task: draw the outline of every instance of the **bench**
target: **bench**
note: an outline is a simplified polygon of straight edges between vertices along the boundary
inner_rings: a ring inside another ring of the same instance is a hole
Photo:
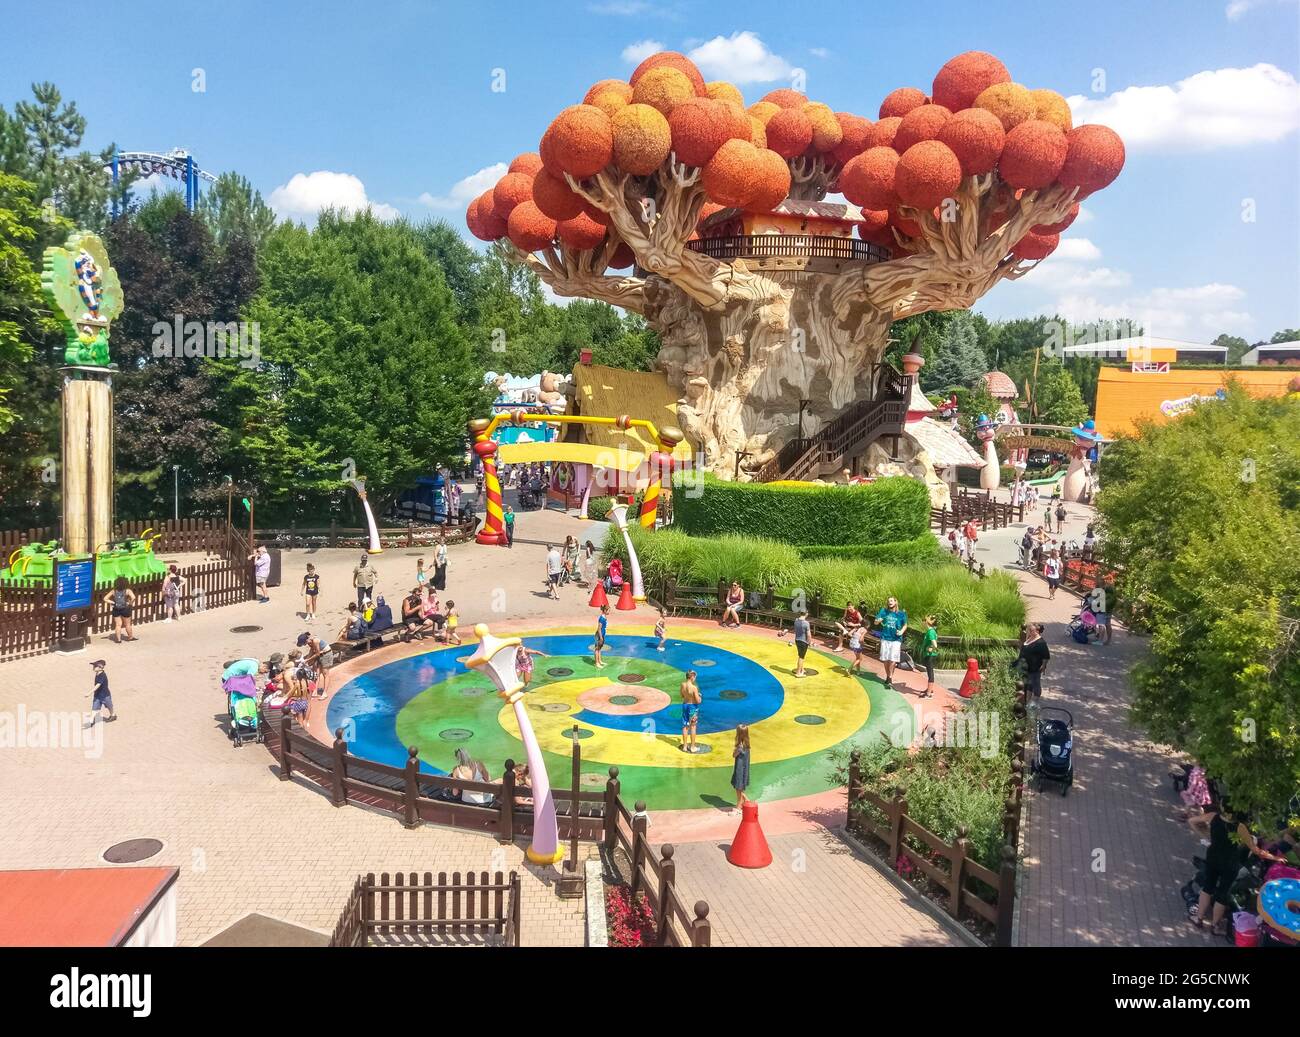
[[[396,623],[384,628],[368,631],[365,637],[354,639],[342,639],[334,641],[332,646],[335,651],[345,655],[350,655],[364,652],[396,642],[404,628],[404,624]]]

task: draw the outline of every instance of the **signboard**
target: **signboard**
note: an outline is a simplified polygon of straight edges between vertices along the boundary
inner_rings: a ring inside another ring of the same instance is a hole
[[[1167,374],[1170,370],[1170,363],[1166,361],[1156,362],[1152,361],[1146,362],[1135,362],[1131,364],[1131,369],[1132,373],[1148,373]]]
[[[1163,401],[1160,406],[1161,413],[1166,417],[1171,418],[1180,416],[1191,410],[1197,403],[1211,401],[1222,401],[1226,399],[1226,391],[1222,388],[1218,388],[1213,395],[1207,396],[1194,393],[1179,399]]]
[[[74,560],[60,560],[56,562],[55,573],[55,608],[56,612],[90,609],[93,601],[95,562],[93,557]]]
[[[1054,437],[1022,434],[1002,436],[998,438],[997,442],[1008,451],[1023,450],[1040,450],[1057,453],[1069,453],[1073,448],[1073,442],[1068,439]]]

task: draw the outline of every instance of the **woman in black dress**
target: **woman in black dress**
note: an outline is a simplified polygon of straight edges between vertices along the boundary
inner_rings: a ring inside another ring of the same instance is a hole
[[[434,573],[431,586],[437,591],[446,591],[447,550],[445,531],[440,530],[438,542],[435,549],[434,564]]]

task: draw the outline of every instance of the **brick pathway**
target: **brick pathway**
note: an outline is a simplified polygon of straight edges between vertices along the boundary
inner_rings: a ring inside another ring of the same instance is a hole
[[[1070,709],[1075,721],[1075,783],[1064,799],[1053,784],[1040,793],[1027,792],[1017,938],[1022,946],[1126,946],[1205,945],[1211,940],[1188,925],[1179,889],[1191,875],[1191,855],[1200,851],[1198,838],[1172,816],[1179,804],[1167,775],[1176,751],[1148,742],[1128,718],[1131,696],[1127,675],[1144,651],[1144,641],[1116,624],[1111,645],[1076,645],[1065,628],[1079,609],[1078,599],[1062,590],[1049,602],[1046,583],[1012,565],[1025,525],[980,534],[978,561],[1017,572],[1031,620],[1043,622],[1053,655],[1041,703]],[[1093,511],[1084,505],[1069,505],[1065,537],[1080,540]]]

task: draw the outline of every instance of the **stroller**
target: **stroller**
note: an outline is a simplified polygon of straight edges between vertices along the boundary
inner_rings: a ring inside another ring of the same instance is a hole
[[[246,741],[264,742],[265,736],[260,723],[256,678],[250,675],[238,675],[226,679],[223,683],[223,689],[227,694],[230,725],[230,737],[235,748],[241,747]]]
[[[1031,770],[1036,790],[1041,791],[1044,782],[1051,781],[1060,784],[1062,797],[1066,795],[1073,781],[1073,764],[1072,715],[1066,710],[1054,707],[1042,707],[1039,711],[1036,727],[1037,740],[1038,744]]]
[[[1085,600],[1080,612],[1070,621],[1067,628],[1071,637],[1076,643],[1085,645],[1090,643],[1099,635],[1098,624],[1095,616]]]

